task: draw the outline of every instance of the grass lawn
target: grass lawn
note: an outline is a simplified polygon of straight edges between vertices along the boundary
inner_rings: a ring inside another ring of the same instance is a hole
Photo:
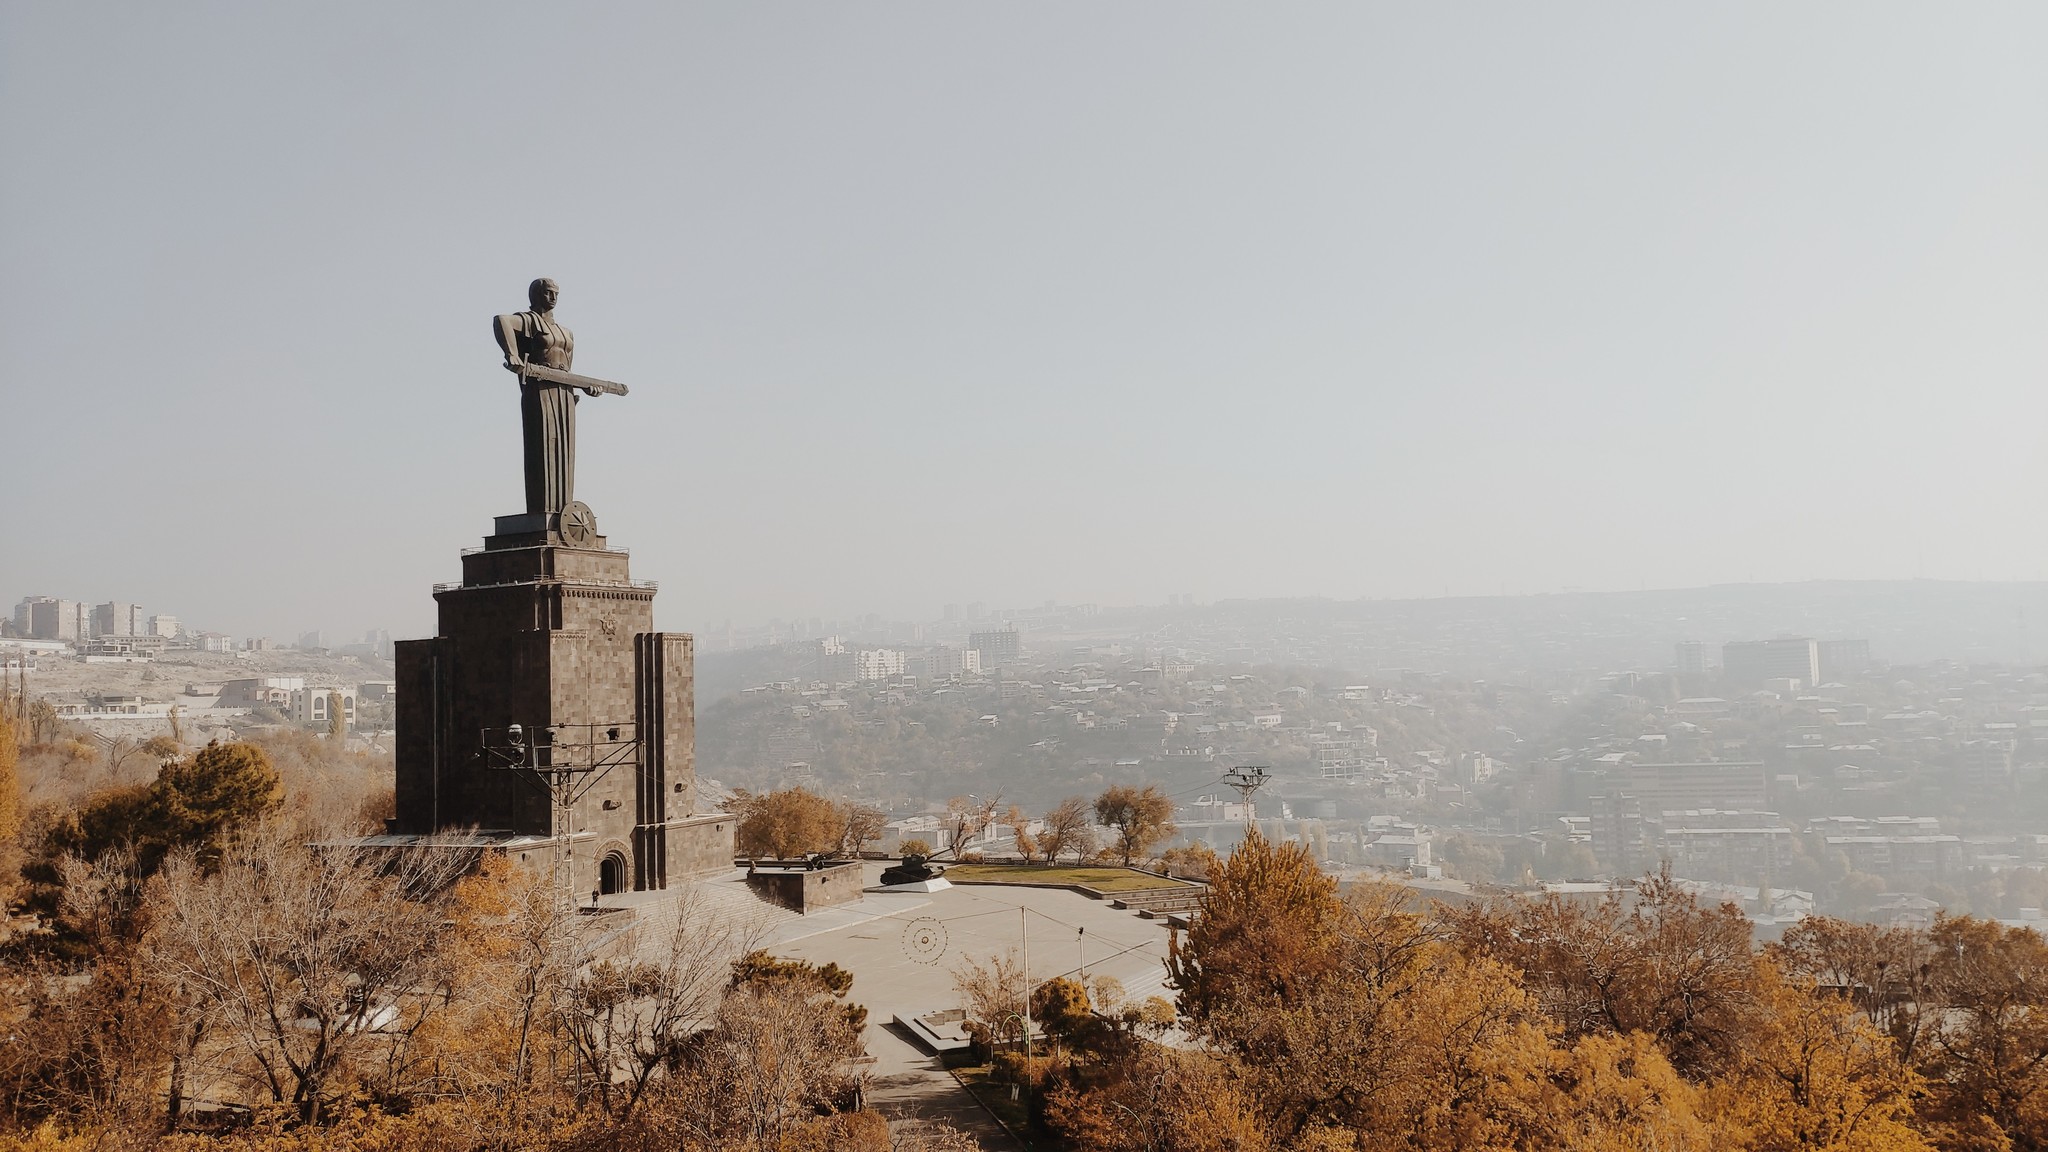
[[[1183,883],[1116,866],[1081,866],[956,864],[947,867],[945,874],[948,879],[967,882],[1056,885],[1075,884],[1111,893],[1172,886]]]

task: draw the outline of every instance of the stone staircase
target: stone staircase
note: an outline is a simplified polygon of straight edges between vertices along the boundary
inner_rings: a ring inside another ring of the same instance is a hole
[[[1191,915],[1198,909],[1200,901],[1207,891],[1206,885],[1189,884],[1123,892],[1108,896],[1114,908],[1134,910],[1144,918],[1185,917]]]

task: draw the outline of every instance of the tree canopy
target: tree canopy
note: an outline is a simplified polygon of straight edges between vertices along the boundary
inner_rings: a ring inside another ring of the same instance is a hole
[[[749,857],[793,858],[840,848],[848,823],[847,813],[837,804],[805,788],[797,787],[765,793],[735,792],[729,806],[739,820],[735,833],[735,850]]]
[[[1172,818],[1175,810],[1171,799],[1162,792],[1156,784],[1146,784],[1141,788],[1128,785],[1112,785],[1095,799],[1093,809],[1097,822],[1116,831],[1115,847],[1125,866],[1149,854],[1153,847],[1171,837],[1177,830]]]
[[[151,873],[170,851],[183,846],[195,847],[206,860],[217,856],[227,836],[278,809],[283,795],[280,777],[263,749],[251,743],[220,743],[216,740],[187,758],[164,761],[152,783],[106,790],[64,817],[45,839],[44,877],[54,879],[54,859],[68,853],[93,860],[119,845],[133,845],[142,872]]]
[[[2034,934],[1979,921],[1943,920],[1918,944],[1911,933],[1813,921],[1772,949],[1754,949],[1745,919],[1729,908],[1702,906],[1661,875],[1645,879],[1631,901],[1597,905],[1511,898],[1464,909],[1419,906],[1405,887],[1363,884],[1341,894],[1300,844],[1275,845],[1256,832],[1213,869],[1200,913],[1170,947],[1169,978],[1191,1046],[1113,1045],[1099,1037],[1076,1044],[1063,1069],[1045,1073],[1044,1122],[1080,1149],[1202,1148],[1278,1152],[1448,1152],[1452,1150],[1842,1152],[2037,1150],[2048,1144],[2048,1112],[2039,1105],[2048,1038],[2034,1033],[2048,989],[2034,967],[2045,948]],[[1072,1036],[1072,990],[1042,997]],[[1849,996],[1833,980],[1853,972],[1880,985]],[[1948,959],[1913,967],[1914,950]]]

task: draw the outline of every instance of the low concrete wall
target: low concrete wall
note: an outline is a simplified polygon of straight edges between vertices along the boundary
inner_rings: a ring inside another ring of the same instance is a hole
[[[850,862],[819,869],[786,869],[758,870],[748,873],[748,885],[765,898],[788,909],[801,913],[853,902],[862,898],[864,883],[862,865]]]
[[[896,1023],[909,1031],[934,1054],[967,1049],[971,1042],[964,1032],[966,1012],[957,1008],[928,1013],[922,1016],[906,1017],[900,1014],[894,1018]]]

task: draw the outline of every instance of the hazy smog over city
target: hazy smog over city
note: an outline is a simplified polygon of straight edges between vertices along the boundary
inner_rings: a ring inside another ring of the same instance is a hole
[[[0,1152],[738,1152],[2048,1151],[2048,378],[2048,7],[2018,4],[795,3],[547,5],[0,4],[0,482]]]

